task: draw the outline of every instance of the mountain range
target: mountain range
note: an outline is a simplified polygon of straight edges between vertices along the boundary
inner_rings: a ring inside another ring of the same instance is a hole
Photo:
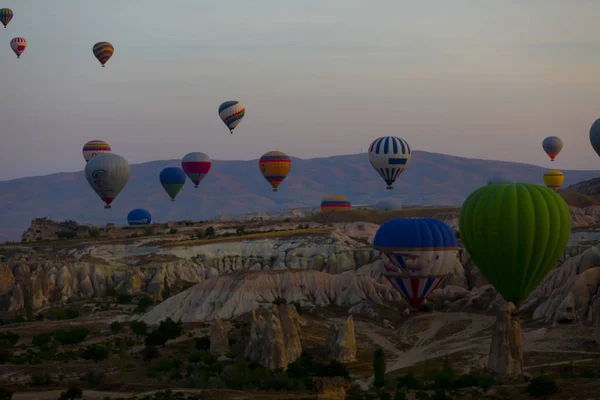
[[[429,205],[460,205],[469,193],[486,183],[488,178],[500,176],[515,181],[541,184],[545,168],[521,163],[466,158],[414,150],[411,162],[396,182],[392,191],[386,191],[384,182],[371,166],[366,153],[307,159],[293,158],[291,172],[275,194],[258,170],[258,161],[227,161],[213,160],[212,170],[196,190],[189,179],[175,201],[171,202],[158,179],[160,171],[166,166],[180,166],[180,160],[161,160],[132,165],[129,182],[113,203],[110,210],[103,209],[103,204],[88,184],[82,171],[23,178],[0,182],[0,240],[19,240],[32,219],[45,216],[54,220],[68,219],[95,224],[116,223],[125,225],[127,213],[133,208],[142,207],[151,212],[154,222],[164,222],[174,220],[199,220],[208,219],[218,214],[232,214],[318,206],[323,196],[331,194],[344,194],[355,204],[370,204],[387,197],[394,197],[406,204]],[[600,171],[563,170],[565,181],[563,187],[600,176]]]

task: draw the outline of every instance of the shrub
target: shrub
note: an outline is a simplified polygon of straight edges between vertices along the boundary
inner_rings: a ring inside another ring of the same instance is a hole
[[[63,320],[74,319],[80,316],[79,312],[71,308],[67,308],[65,309],[61,309],[57,310],[54,312],[54,316],[55,320]]]
[[[117,295],[116,300],[118,304],[130,304],[133,298],[134,297],[129,294],[125,293],[121,293]]]
[[[204,351],[208,351],[210,348],[210,337],[208,336],[202,336],[204,337],[196,338],[195,341],[195,348],[198,350]]]
[[[216,231],[213,226],[209,226],[209,227],[205,229],[205,236],[209,238],[214,236],[216,235]]]
[[[374,378],[374,385],[380,387],[384,386],[385,382],[385,377],[384,379],[385,371],[385,358],[384,353],[381,347],[375,351],[373,360]]]
[[[114,333],[118,333],[122,331],[123,327],[121,323],[117,321],[115,321],[110,324],[110,330]]]
[[[133,333],[139,336],[141,336],[146,335],[148,330],[148,326],[145,322],[141,321],[134,321],[130,324],[130,328]]]
[[[149,306],[153,305],[153,299],[148,296],[144,295],[138,300],[137,307],[137,311],[140,312],[145,312]]]
[[[17,343],[19,339],[19,335],[11,331],[6,331],[4,332],[0,332],[0,340],[4,340],[8,342],[12,346],[13,346]]]
[[[13,395],[13,392],[9,391],[9,390],[4,388],[0,388],[0,400],[11,400]]]
[[[91,385],[92,386],[96,386],[103,385],[105,380],[105,373],[101,371],[91,370],[83,374],[80,378],[80,380],[84,381]]]
[[[404,387],[410,390],[415,390],[422,389],[423,385],[419,379],[414,376],[413,372],[409,370],[406,374],[402,376],[397,379],[397,389],[404,388]]]
[[[144,342],[145,346],[160,346],[164,347],[168,339],[164,334],[157,330],[153,331],[145,338]]]
[[[108,348],[104,346],[94,344],[91,346],[89,346],[82,352],[81,357],[86,360],[92,360],[96,363],[103,360],[108,359],[110,352]]]
[[[44,334],[40,334],[33,336],[31,343],[34,346],[41,348],[47,348],[50,343],[51,340],[54,335],[54,333],[42,333]]]
[[[160,357],[160,353],[158,349],[156,347],[152,346],[146,346],[142,351],[142,356],[144,361],[150,361],[152,360]]]
[[[532,379],[526,388],[526,392],[532,397],[546,399],[550,396],[556,394],[558,391],[558,387],[555,382],[554,378],[547,376],[540,376]]]
[[[84,341],[89,334],[89,330],[85,327],[74,327],[66,331],[62,329],[55,332],[54,336],[54,340],[63,345],[67,345],[78,344]]]
[[[170,234],[174,234],[178,233],[178,229],[176,228],[171,228],[169,231]]]
[[[161,321],[157,330],[159,332],[168,340],[170,339],[174,339],[182,335],[183,331],[181,322],[174,322],[170,317],[165,320]]]
[[[205,230],[199,229],[198,228],[195,232],[195,234],[196,238],[201,239],[205,238]]]
[[[66,391],[62,392],[58,400],[70,400],[83,399],[83,391],[81,388],[77,387],[71,387]]]
[[[98,237],[100,236],[100,232],[98,230],[94,229],[89,231],[89,236],[92,237]]]

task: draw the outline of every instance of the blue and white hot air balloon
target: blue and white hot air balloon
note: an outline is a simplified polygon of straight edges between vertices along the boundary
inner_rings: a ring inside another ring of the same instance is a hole
[[[373,247],[383,253],[384,275],[389,281],[414,308],[418,307],[442,281],[451,270],[456,261],[458,241],[452,228],[443,222],[432,218],[400,218],[388,221],[380,227],[375,236]]]
[[[406,167],[410,161],[411,155],[411,151],[407,142],[403,138],[392,136],[386,136],[375,139],[369,147],[369,160],[371,164],[388,185],[386,190],[391,190],[393,184]]]
[[[151,214],[147,210],[143,209],[134,209],[129,212],[127,219],[129,226],[147,225],[151,223]]]
[[[246,110],[244,106],[239,101],[231,100],[222,103],[219,107],[218,112],[220,117],[229,129],[231,134],[241,121],[245,115]]]

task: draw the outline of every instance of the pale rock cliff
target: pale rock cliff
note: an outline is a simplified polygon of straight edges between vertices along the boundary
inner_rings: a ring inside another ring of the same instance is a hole
[[[330,358],[343,363],[355,362],[357,353],[356,340],[354,328],[354,321],[352,315],[350,315],[343,326],[332,324],[329,329],[325,344]]]
[[[210,353],[218,356],[225,354],[229,351],[229,344],[228,335],[226,330],[220,318],[216,318],[211,325],[210,334]]]

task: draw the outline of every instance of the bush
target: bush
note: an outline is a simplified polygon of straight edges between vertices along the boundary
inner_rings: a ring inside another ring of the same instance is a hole
[[[98,230],[94,229],[89,231],[89,236],[92,237],[98,237],[100,236],[100,232]]]
[[[130,324],[130,328],[132,332],[136,335],[141,336],[146,335],[148,330],[148,326],[145,322],[141,321],[134,321]]]
[[[160,322],[159,326],[157,330],[161,334],[168,340],[177,338],[182,335],[183,331],[181,322],[174,322],[170,317],[165,320]]]
[[[145,312],[149,306],[153,305],[153,299],[148,296],[144,295],[138,300],[136,312]]]
[[[422,389],[424,386],[420,380],[415,377],[412,371],[408,371],[405,375],[402,376],[397,379],[397,389],[404,388],[411,390],[415,390]]]
[[[71,387],[66,391],[61,393],[61,394],[58,400],[70,400],[83,399],[83,391],[81,388],[77,387]]]
[[[205,238],[205,230],[199,229],[198,228],[195,232],[195,234],[196,238],[201,239]]]
[[[142,350],[142,354],[143,360],[147,362],[160,357],[160,353],[158,349],[156,347],[152,346],[147,346]]]
[[[0,332],[0,340],[8,342],[11,346],[14,346],[18,341],[20,336],[17,334],[11,331],[8,331],[4,332]]]
[[[57,310],[54,312],[54,316],[55,320],[63,320],[74,319],[80,316],[79,312],[71,308],[67,308],[65,309],[61,309]]]
[[[195,339],[195,348],[198,350],[204,351],[208,351],[210,348],[210,337],[208,336],[203,336],[203,337]]]
[[[82,352],[81,357],[86,360],[92,360],[96,363],[100,361],[104,360],[108,358],[110,354],[110,352],[108,348],[104,346],[94,344],[91,346],[89,346]]]
[[[118,333],[122,331],[123,327],[121,323],[117,321],[115,321],[110,324],[110,330],[114,333]]]
[[[82,342],[86,339],[89,334],[89,330],[85,327],[74,327],[66,331],[62,329],[55,332],[54,336],[54,340],[59,343],[63,345],[69,345],[78,344]]]
[[[9,391],[9,390],[4,388],[0,388],[0,400],[11,400],[13,395],[13,392]]]
[[[52,379],[49,373],[47,372],[42,372],[40,373],[35,373],[31,375],[31,383],[36,386],[40,386],[47,385],[52,383]]]
[[[216,234],[216,230],[211,226],[209,226],[209,227],[205,229],[205,236],[209,238],[215,236]]]
[[[153,331],[145,338],[144,342],[145,346],[160,346],[164,347],[168,339],[164,334],[157,330],[154,331]]]
[[[373,360],[374,378],[374,385],[380,387],[384,386],[385,382],[385,378],[384,378],[386,366],[385,365],[385,358],[384,353],[381,347],[375,351]]]
[[[171,228],[169,231],[170,234],[174,234],[178,233],[178,229],[176,228]]]
[[[88,371],[80,377],[80,380],[84,381],[91,385],[92,386],[96,386],[103,385],[105,380],[105,373],[101,371],[91,370],[89,371]]]
[[[540,376],[532,379],[527,386],[526,391],[531,397],[535,397],[539,398],[546,399],[550,396],[556,394],[558,391],[558,387],[555,382],[554,378],[547,376]]]
[[[51,340],[54,335],[54,333],[42,333],[44,334],[39,334],[32,337],[31,343],[32,345],[43,349],[47,348],[50,343]]]
[[[126,293],[121,293],[117,295],[116,300],[118,304],[130,304],[133,298],[134,297]]]

